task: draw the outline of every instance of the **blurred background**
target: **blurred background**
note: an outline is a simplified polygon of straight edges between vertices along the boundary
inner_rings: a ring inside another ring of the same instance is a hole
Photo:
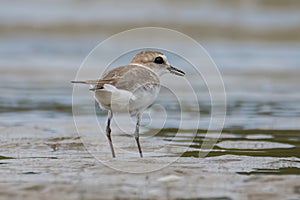
[[[85,57],[97,44],[112,35],[133,28],[148,26],[155,26],[174,29],[190,36],[204,46],[218,66],[224,78],[228,101],[228,109],[225,128],[234,129],[287,130],[296,130],[300,128],[300,92],[299,88],[300,66],[300,0],[196,0],[178,1],[165,0],[137,1],[56,0],[51,1],[41,0],[28,0],[24,1],[6,0],[1,0],[0,13],[0,112],[1,123],[9,123],[13,121],[38,121],[44,118],[72,117],[71,106],[72,85],[68,82],[74,78],[78,68]],[[210,110],[210,98],[200,103],[203,116],[209,116]],[[268,141],[282,141],[284,137],[280,133],[266,137]],[[285,141],[299,147],[298,133],[294,132],[290,134],[293,142]],[[294,156],[296,151],[291,151],[287,156]],[[124,45],[135,41],[124,41]]]

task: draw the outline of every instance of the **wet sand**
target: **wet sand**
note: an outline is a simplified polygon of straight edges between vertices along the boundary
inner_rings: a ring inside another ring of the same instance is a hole
[[[182,157],[173,162],[177,146],[159,154],[153,154],[145,149],[145,158],[140,159],[134,151],[136,147],[129,145],[129,152],[117,152],[117,159],[112,159],[108,148],[108,144],[100,143],[98,153],[102,155],[106,165],[98,161],[86,150],[80,138],[76,132],[72,117],[62,120],[54,119],[44,119],[40,122],[21,122],[1,123],[0,132],[1,142],[0,155],[5,157],[0,158],[1,177],[0,186],[0,199],[136,199],[190,199],[194,198],[213,199],[297,199],[300,195],[300,189],[299,176],[295,175],[246,174],[256,168],[274,169],[283,168],[300,168],[300,158],[257,157],[228,155],[202,158],[188,157]],[[136,170],[140,172],[149,170],[153,172],[143,173],[129,173],[115,170],[107,165],[114,166],[120,168]],[[134,138],[120,135],[114,135],[115,141],[121,140],[125,144]],[[141,137],[142,145],[146,147],[157,140]],[[167,166],[160,169],[162,164]],[[157,146],[165,144],[161,142]]]

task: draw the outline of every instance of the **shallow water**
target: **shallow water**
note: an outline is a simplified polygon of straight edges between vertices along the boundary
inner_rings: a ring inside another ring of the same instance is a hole
[[[271,12],[267,7],[245,6],[243,18],[235,26],[239,27],[248,22],[254,30],[263,31],[262,27],[269,31],[277,27],[278,19],[287,30],[280,37],[275,34],[250,36],[237,33],[237,40],[230,37],[201,35],[196,31],[191,35],[197,35],[197,40],[204,46],[218,66],[224,80],[227,97],[227,112],[223,131],[214,148],[206,157],[213,157],[227,155],[247,156],[252,157],[273,157],[281,160],[299,158],[300,154],[300,92],[299,88],[300,64],[300,43],[298,39],[289,34],[299,23],[299,14],[298,10],[277,9]],[[50,12],[44,13],[44,17],[35,17],[40,13],[32,12],[20,12],[21,18],[13,18],[12,13],[21,11],[10,1],[6,1],[0,9],[3,11],[14,6],[13,12],[0,12],[3,18],[10,18],[10,21],[0,20],[0,26],[3,34],[0,38],[0,87],[1,91],[0,104],[0,122],[2,126],[15,126],[19,124],[31,123],[49,119],[68,119],[72,117],[72,86],[69,81],[74,79],[77,71],[84,58],[95,45],[110,35],[114,28],[101,32],[95,21],[114,18],[108,13],[103,13],[93,9],[88,13],[86,9],[78,15],[68,8],[69,3],[76,9],[82,9],[81,5],[86,3],[76,0],[74,4],[64,0],[63,6],[57,3],[48,2],[49,9],[57,9],[58,15],[54,15]],[[146,126],[150,116],[144,115],[144,135],[163,128],[154,136],[175,147],[190,146],[189,151],[181,152],[173,156],[192,157],[198,157],[208,127],[211,111],[211,104],[208,92],[203,80],[193,81],[197,88],[201,118],[198,126],[194,116],[199,114],[188,101],[179,106],[175,98],[164,89],[156,103],[164,107],[168,115],[166,122],[163,127],[156,127],[155,120],[150,127]],[[221,4],[207,3],[202,6],[203,12],[183,11],[184,25],[194,27],[198,22],[202,28],[208,24],[213,27],[221,23],[229,24],[238,13],[230,14],[233,8],[229,7],[222,8]],[[286,167],[276,166],[272,169],[257,168],[250,172],[237,171],[237,173],[251,174],[255,173],[276,174],[299,174],[299,168],[292,165]],[[84,117],[89,114],[85,111],[92,96],[81,96],[76,106]],[[120,14],[128,17],[124,18],[124,24],[132,24],[132,17],[136,18],[142,11],[136,11],[135,15]],[[221,11],[207,22],[207,16],[211,16],[209,10],[217,8]],[[181,132],[177,133],[181,113],[184,117],[184,127]],[[97,110],[100,122],[105,123],[106,112]],[[174,56],[170,55],[170,63],[185,63]],[[34,10],[43,10],[44,4],[35,4]],[[188,67],[184,65],[180,68],[186,71],[189,78]],[[166,15],[166,20],[172,15],[160,13],[157,17]],[[182,5],[178,2],[173,9],[180,9]],[[121,45],[125,46],[134,41],[126,41]],[[108,50],[108,54],[114,54],[114,48]],[[180,82],[174,81],[173,85],[180,87]],[[181,46],[180,42],[174,41],[174,46]],[[202,18],[202,20],[194,22],[190,19]],[[112,4],[106,2],[105,6],[111,8]],[[124,61],[129,62],[130,58],[125,56]],[[89,30],[79,31],[87,26]],[[99,4],[95,1],[90,1],[91,4]],[[270,14],[276,17],[266,17]],[[217,136],[213,134],[207,138]],[[286,21],[290,16],[292,20]],[[197,131],[196,135],[190,134]],[[6,156],[1,152],[0,156]],[[263,12],[264,8],[268,13]],[[276,40],[271,38],[281,38]]]

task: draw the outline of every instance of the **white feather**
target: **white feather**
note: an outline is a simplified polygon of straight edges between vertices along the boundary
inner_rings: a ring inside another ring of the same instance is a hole
[[[99,103],[101,107],[111,110],[114,112],[125,112],[129,111],[129,103],[131,99],[135,99],[135,98],[132,92],[125,90],[119,89],[112,85],[108,84],[104,84],[103,89],[95,91],[95,98]]]

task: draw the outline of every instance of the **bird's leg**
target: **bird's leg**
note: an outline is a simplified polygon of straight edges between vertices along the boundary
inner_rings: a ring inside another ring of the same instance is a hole
[[[141,159],[143,156],[139,140],[139,129],[141,117],[141,113],[138,113],[137,116],[137,120],[135,132],[135,138],[138,148],[140,155]]]
[[[111,112],[109,109],[108,114],[108,116],[106,130],[106,135],[108,139],[110,146],[112,154],[112,158],[113,156],[115,159],[115,154],[112,141],[111,138],[111,130],[110,126],[111,120],[113,116],[112,110]]]

